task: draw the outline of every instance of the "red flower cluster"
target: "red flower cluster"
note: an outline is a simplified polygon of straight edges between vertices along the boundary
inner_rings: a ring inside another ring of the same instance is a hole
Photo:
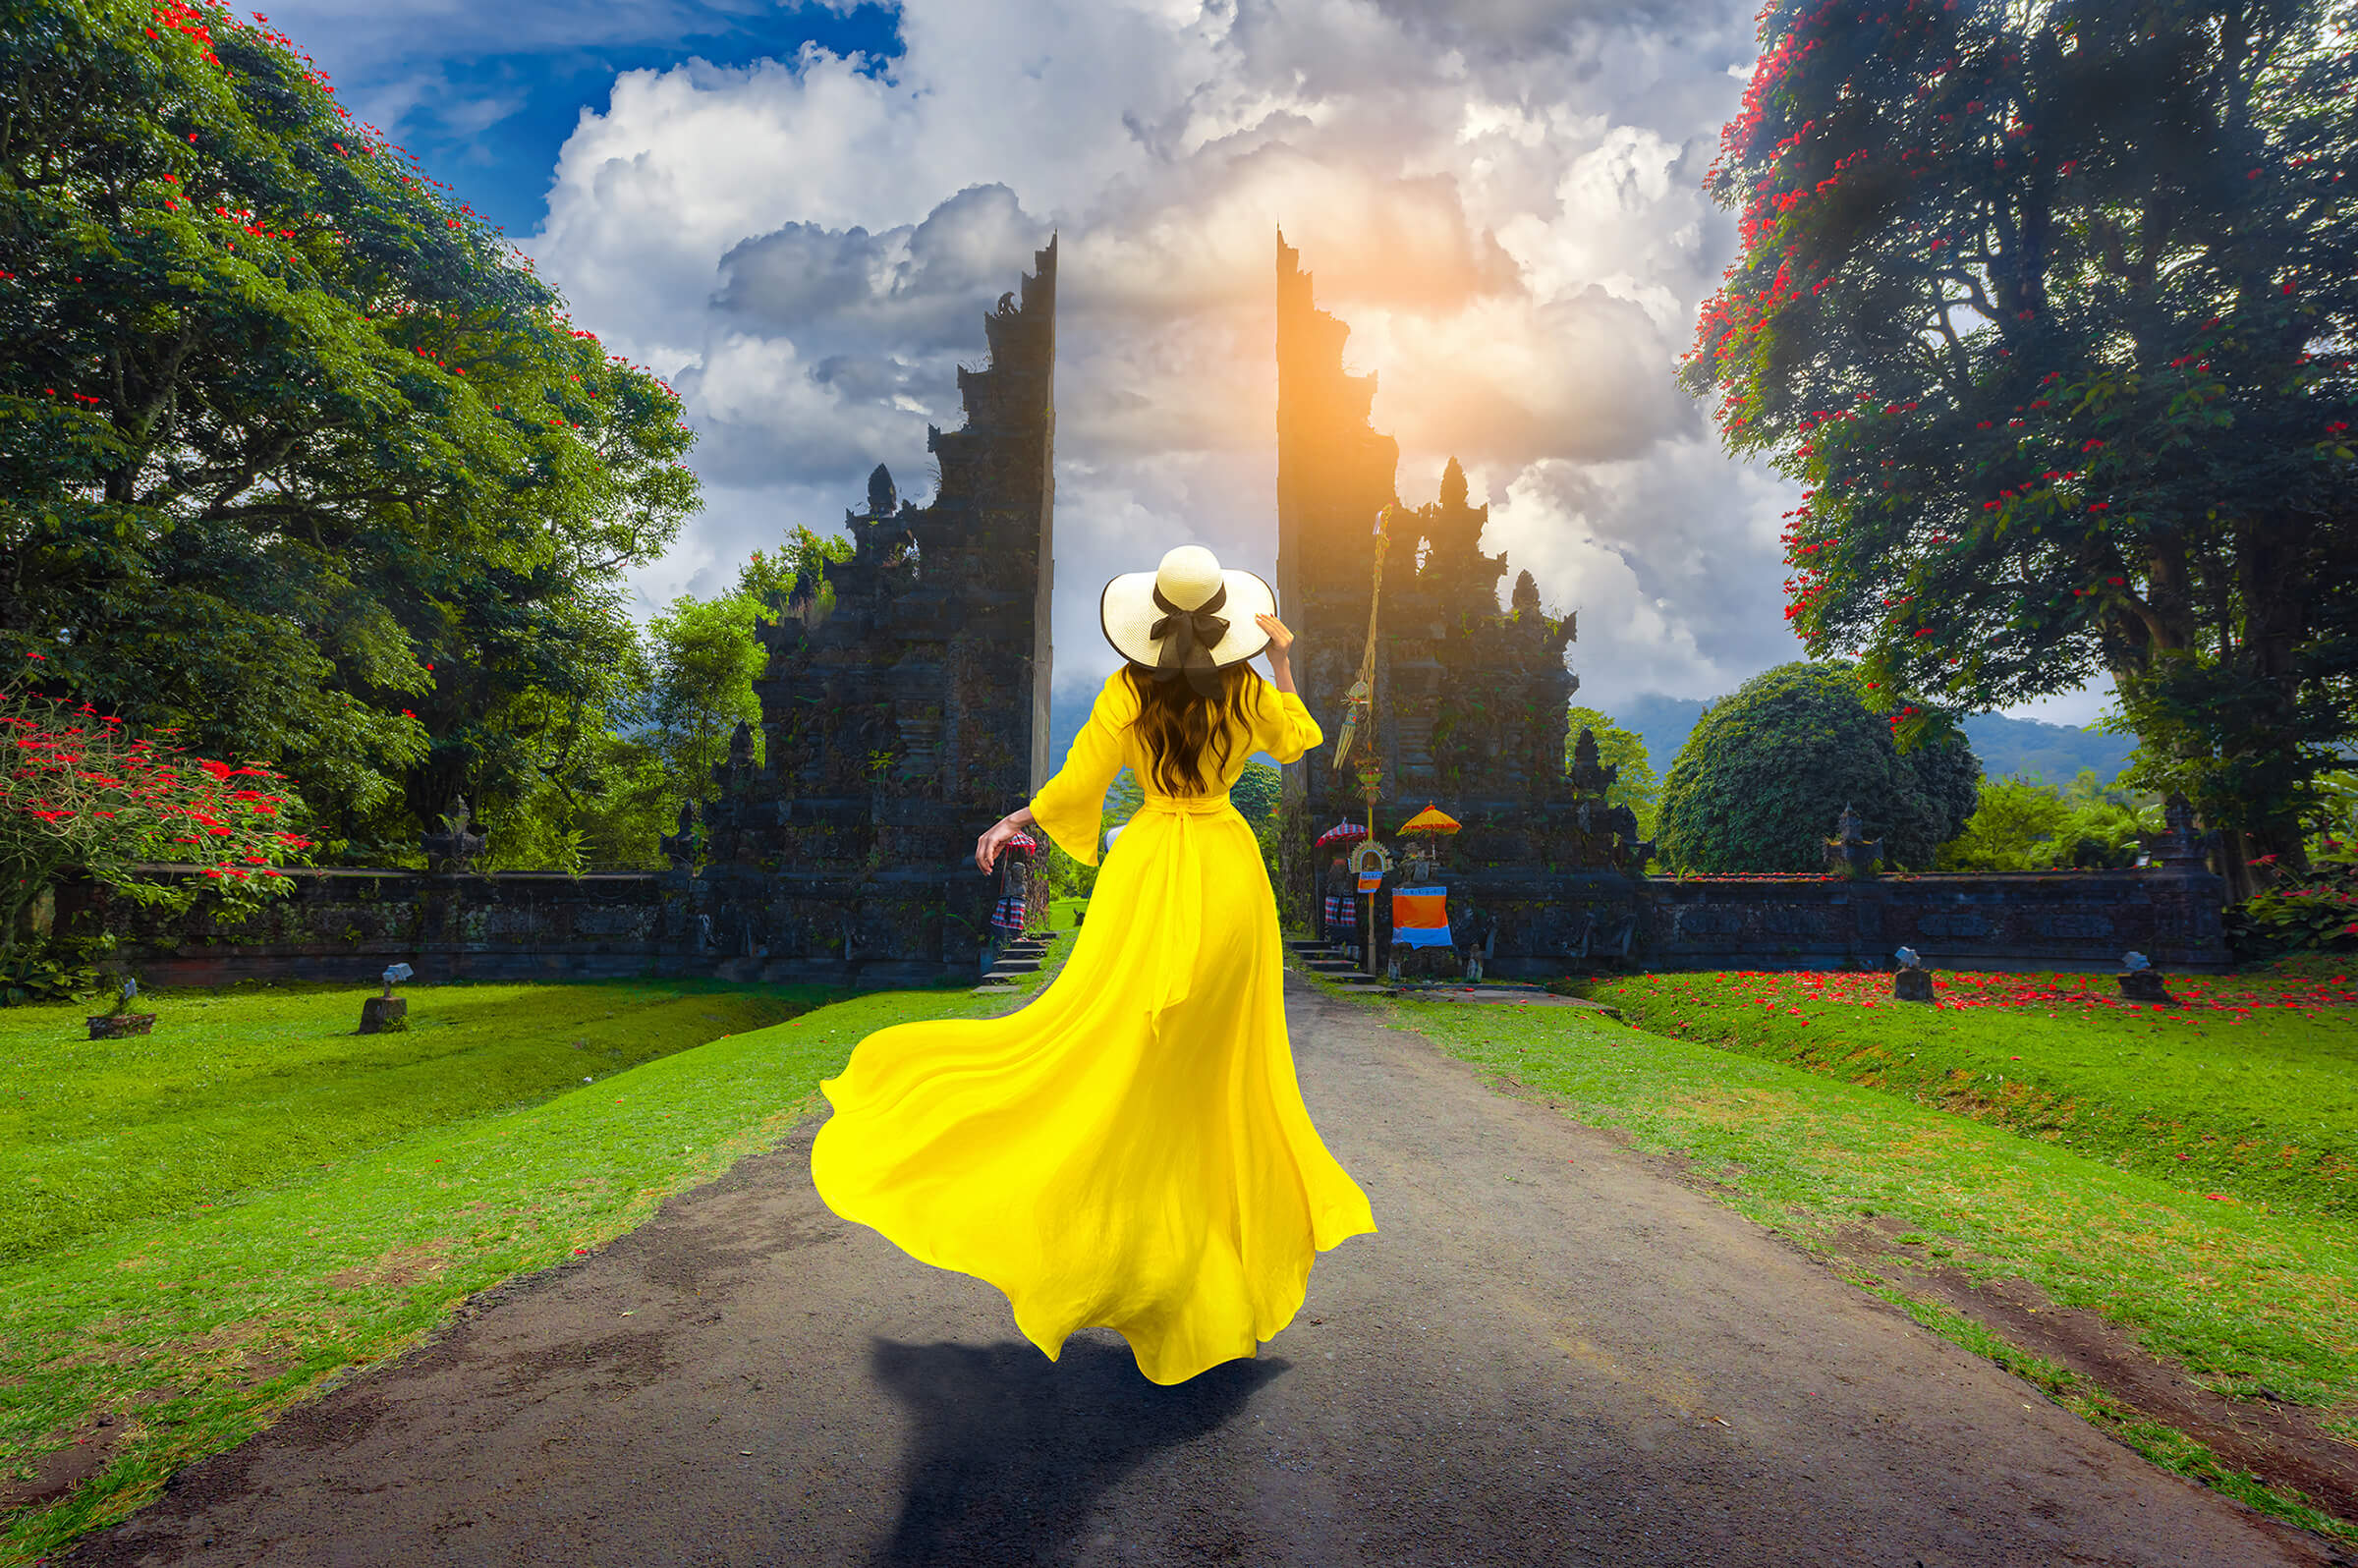
[[[89,705],[0,691],[0,853],[38,881],[76,865],[95,874],[121,872],[183,845],[211,846],[204,874],[230,880],[280,875],[273,862],[311,846],[311,840],[275,824],[293,797],[270,788],[286,781],[273,770],[191,756],[177,747],[128,735],[120,720]]]

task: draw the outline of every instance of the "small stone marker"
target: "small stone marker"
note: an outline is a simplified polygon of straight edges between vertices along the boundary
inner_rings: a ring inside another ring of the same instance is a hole
[[[394,985],[411,978],[415,971],[408,964],[395,964],[383,972],[384,991],[382,995],[365,999],[358,1032],[363,1035],[389,1032],[402,1032],[407,1030],[407,1000],[393,996]]]
[[[2150,966],[2150,961],[2141,953],[2133,951],[2123,954],[2123,968],[2116,978],[2121,996],[2127,1001],[2175,1005],[2175,998],[2168,990],[2163,977]]]
[[[1930,1003],[1937,1000],[1931,972],[1923,966],[1919,955],[1912,948],[1902,947],[1894,954],[1900,966],[1894,977],[1893,995],[1895,999]]]
[[[114,1038],[149,1035],[157,1014],[149,1013],[133,1013],[129,1011],[131,1000],[139,993],[136,979],[127,979],[120,988],[115,1006],[107,1015],[87,1016],[88,1039]]]

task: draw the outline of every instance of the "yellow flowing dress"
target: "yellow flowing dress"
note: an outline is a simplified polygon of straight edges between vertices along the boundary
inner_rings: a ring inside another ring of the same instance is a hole
[[[820,1085],[833,1107],[812,1149],[816,1192],[838,1216],[875,1229],[920,1261],[985,1279],[1008,1296],[1018,1329],[1054,1361],[1071,1331],[1098,1324],[1122,1333],[1149,1380],[1175,1385],[1221,1362],[1253,1355],[1299,1312],[1316,1253],[1376,1229],[1367,1196],[1321,1144],[1300,1094],[1283,1012],[1281,945],[1272,892],[1253,831],[1225,794],[1255,751],[1292,762],[1323,738],[1300,700],[1252,675],[1244,725],[1213,791],[1198,796],[1158,796],[1138,730],[1139,699],[1121,671],[1105,685],[1062,767],[1030,804],[1039,825],[1079,862],[1095,865],[1103,796],[1125,763],[1151,791],[1106,857],[1069,959],[1052,983],[1021,1010],[1001,1019],[920,1022],[882,1030],[861,1041],[841,1075]]]

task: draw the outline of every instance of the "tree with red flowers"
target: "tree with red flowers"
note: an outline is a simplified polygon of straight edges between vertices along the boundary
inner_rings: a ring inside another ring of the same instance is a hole
[[[1740,253],[1702,317],[1683,374],[1693,392],[1714,395],[1729,448],[1767,456],[1806,487],[1785,533],[1790,619],[1811,652],[1859,656],[1910,741],[1950,713],[2006,706],[2110,673],[2141,744],[2131,781],[2186,794],[2215,828],[2237,894],[2251,855],[2298,855],[2318,777],[2358,728],[2358,82],[2347,0],[2183,0],[2010,6],[1992,0],[1772,0],[1741,115],[1726,127],[1711,189],[1740,214]]]
[[[265,757],[301,777],[317,817],[337,838],[404,847],[463,790],[513,845],[532,802],[580,790],[593,763],[634,640],[619,603],[626,568],[658,556],[699,501],[678,396],[565,318],[564,302],[486,220],[379,134],[356,122],[291,39],[215,4],[171,0],[23,0],[0,28],[0,654],[46,653],[40,686],[222,756]]]
[[[0,690],[0,954],[13,949],[24,910],[68,871],[79,870],[138,899],[180,902],[207,882],[173,886],[140,869],[149,862],[190,865],[226,892],[267,890],[280,875],[279,865],[311,845],[286,818],[295,801],[282,774],[255,764],[236,765],[188,754],[178,746],[132,734],[117,716],[99,713],[93,706]]]

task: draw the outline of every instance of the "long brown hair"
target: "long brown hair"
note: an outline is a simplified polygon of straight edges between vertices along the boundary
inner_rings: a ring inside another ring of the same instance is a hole
[[[1243,716],[1252,682],[1258,678],[1247,663],[1238,662],[1219,671],[1220,693],[1216,698],[1201,698],[1183,678],[1157,682],[1148,668],[1132,662],[1124,671],[1142,704],[1136,723],[1149,753],[1153,783],[1165,795],[1199,795],[1217,788],[1216,776],[1231,758],[1238,731],[1247,727]],[[1214,754],[1210,769],[1202,766],[1207,746]]]

